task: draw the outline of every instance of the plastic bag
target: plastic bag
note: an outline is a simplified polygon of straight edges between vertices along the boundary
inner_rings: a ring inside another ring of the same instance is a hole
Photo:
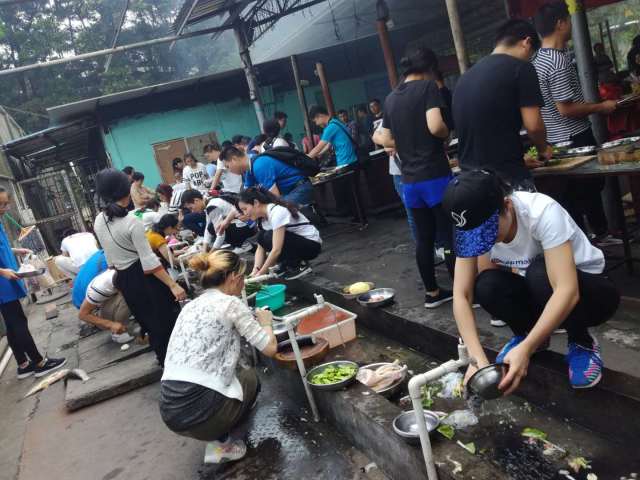
[[[464,389],[463,385],[463,374],[456,372],[452,372],[442,377],[439,381],[443,387],[437,395],[440,398],[450,399],[457,398],[462,398],[462,393]]]
[[[474,413],[469,410],[457,410],[452,412],[445,418],[440,422],[443,424],[452,426],[456,429],[461,429],[472,426],[476,425],[479,421],[477,417]]]

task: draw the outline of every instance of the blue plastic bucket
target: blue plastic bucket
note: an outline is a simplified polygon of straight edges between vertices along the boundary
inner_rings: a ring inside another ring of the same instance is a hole
[[[271,285],[264,286],[257,294],[256,299],[256,307],[269,307],[273,311],[277,310],[283,307],[285,303],[285,298],[286,286],[283,284],[275,284]]]

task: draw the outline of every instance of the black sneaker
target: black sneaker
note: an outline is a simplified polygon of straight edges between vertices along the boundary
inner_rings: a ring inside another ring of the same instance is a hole
[[[33,362],[29,362],[27,366],[23,368],[19,367],[17,369],[17,378],[20,379],[24,379],[29,377],[34,374],[36,367],[34,363]]]
[[[42,366],[35,366],[34,374],[36,378],[42,377],[48,373],[61,367],[67,363],[65,358],[58,359],[52,358],[45,358]]]
[[[453,298],[453,292],[440,287],[438,296],[433,296],[426,294],[425,297],[425,308],[431,309],[436,308],[447,302],[451,301]]]
[[[312,270],[307,263],[301,263],[296,266],[291,266],[287,267],[283,275],[284,280],[292,280],[300,278],[312,272]]]

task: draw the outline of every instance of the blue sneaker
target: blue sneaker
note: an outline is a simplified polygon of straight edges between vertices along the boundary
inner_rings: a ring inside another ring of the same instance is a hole
[[[596,385],[601,380],[603,363],[601,356],[601,349],[597,340],[593,339],[593,344],[592,349],[573,343],[569,343],[569,350],[566,358],[569,365],[569,378],[571,386],[576,389],[581,389],[590,388]]]
[[[506,344],[505,344],[498,354],[496,358],[496,363],[504,363],[504,359],[509,352],[514,348],[520,344],[526,337],[524,336],[515,336]]]

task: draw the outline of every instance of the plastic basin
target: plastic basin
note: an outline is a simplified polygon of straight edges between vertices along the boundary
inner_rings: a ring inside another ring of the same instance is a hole
[[[285,296],[286,286],[283,284],[274,284],[272,285],[268,285],[264,287],[257,293],[256,300],[256,307],[269,307],[272,312],[283,307],[285,303]]]

